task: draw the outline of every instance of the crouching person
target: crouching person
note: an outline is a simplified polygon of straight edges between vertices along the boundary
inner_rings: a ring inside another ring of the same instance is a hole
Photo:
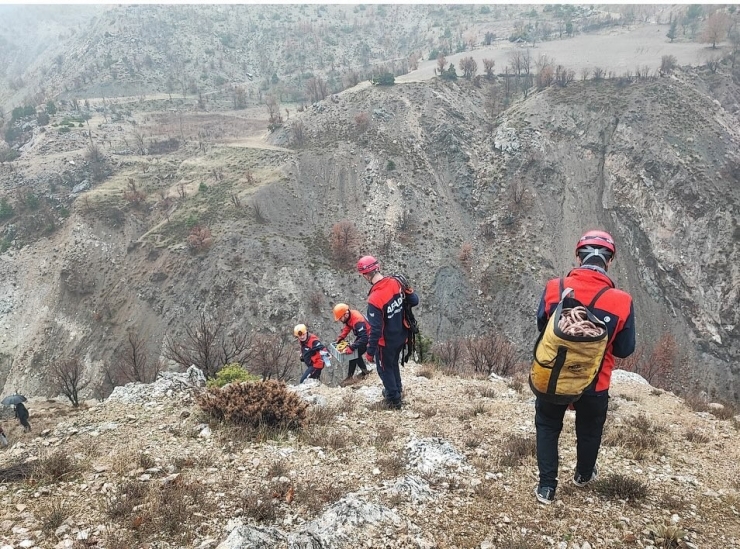
[[[319,380],[325,363],[328,359],[328,353],[325,348],[316,335],[309,333],[305,324],[297,324],[294,329],[294,336],[297,338],[300,345],[300,351],[301,361],[307,366],[300,379],[299,384],[304,382],[308,378]]]

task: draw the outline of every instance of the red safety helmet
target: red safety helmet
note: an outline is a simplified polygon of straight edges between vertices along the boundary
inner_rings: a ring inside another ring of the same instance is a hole
[[[357,269],[360,274],[368,274],[378,270],[379,268],[379,263],[377,259],[372,256],[368,255],[360,258],[357,263]]]
[[[610,234],[604,231],[594,230],[585,233],[579,240],[576,246],[576,255],[580,249],[585,247],[598,248],[605,248],[611,252],[612,257],[615,255],[616,251],[614,240]]]

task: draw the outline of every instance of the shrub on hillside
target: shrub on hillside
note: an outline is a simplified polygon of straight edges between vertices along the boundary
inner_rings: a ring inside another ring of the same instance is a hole
[[[364,133],[369,127],[370,123],[370,118],[367,112],[359,112],[355,117],[355,124],[357,128],[360,133]]]
[[[268,380],[251,383],[234,383],[221,388],[211,387],[196,396],[197,403],[205,412],[218,419],[245,426],[255,428],[266,426],[277,428],[297,429],[305,425],[308,405],[295,393],[287,389],[285,383],[274,380]]]
[[[6,149],[0,149],[0,163],[5,162],[10,162],[18,158],[21,154],[16,150],[8,148]]]
[[[351,221],[345,219],[333,224],[329,237],[332,255],[338,266],[349,269],[353,267],[355,258],[358,252],[358,247],[361,240],[359,232],[356,227]]]
[[[238,363],[226,364],[221,370],[219,370],[214,378],[208,380],[207,385],[209,387],[216,387],[221,388],[228,384],[236,382],[251,382],[260,381],[261,377],[250,373]]]
[[[611,474],[605,478],[597,480],[594,484],[594,490],[604,496],[611,499],[620,499],[632,502],[645,499],[649,493],[648,485],[642,481],[619,474]]]
[[[204,251],[211,247],[213,240],[210,230],[206,227],[198,225],[192,228],[187,238],[187,242],[190,249],[196,252]]]

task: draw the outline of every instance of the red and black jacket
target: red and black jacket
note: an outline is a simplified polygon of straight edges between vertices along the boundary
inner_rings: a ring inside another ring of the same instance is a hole
[[[607,347],[595,387],[586,393],[602,393],[608,390],[615,361],[614,357],[625,358],[634,352],[636,341],[634,310],[631,295],[614,287],[614,283],[603,270],[589,266],[574,268],[562,281],[564,288],[572,288],[578,301],[585,304],[590,303],[599,291],[606,287],[610,288],[600,296],[591,308],[595,315],[606,324],[609,337]],[[537,314],[538,329],[542,331],[546,325],[549,317],[553,312],[561,299],[560,292],[561,278],[556,278],[548,281],[542,296]]]
[[[358,349],[360,353],[363,353],[367,347],[371,328],[365,317],[358,310],[350,310],[349,317],[338,337],[338,341],[345,339],[349,334],[351,330],[356,339],[349,346],[353,351]]]
[[[384,277],[371,286],[368,298],[367,319],[370,326],[367,353],[374,357],[379,346],[391,349],[399,349],[405,344],[409,333],[408,327],[404,324],[403,311],[404,291],[399,281],[392,277]],[[418,305],[419,299],[416,293],[412,291],[405,296],[412,307]]]
[[[301,361],[308,366],[312,366],[317,369],[321,369],[325,366],[320,351],[324,349],[324,346],[314,334],[309,333],[307,339],[303,341],[298,340],[301,347]]]

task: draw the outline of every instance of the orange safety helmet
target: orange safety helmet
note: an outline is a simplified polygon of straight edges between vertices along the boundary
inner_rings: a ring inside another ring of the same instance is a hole
[[[338,303],[333,307],[333,312],[335,321],[339,321],[349,310],[349,306],[344,303]]]

